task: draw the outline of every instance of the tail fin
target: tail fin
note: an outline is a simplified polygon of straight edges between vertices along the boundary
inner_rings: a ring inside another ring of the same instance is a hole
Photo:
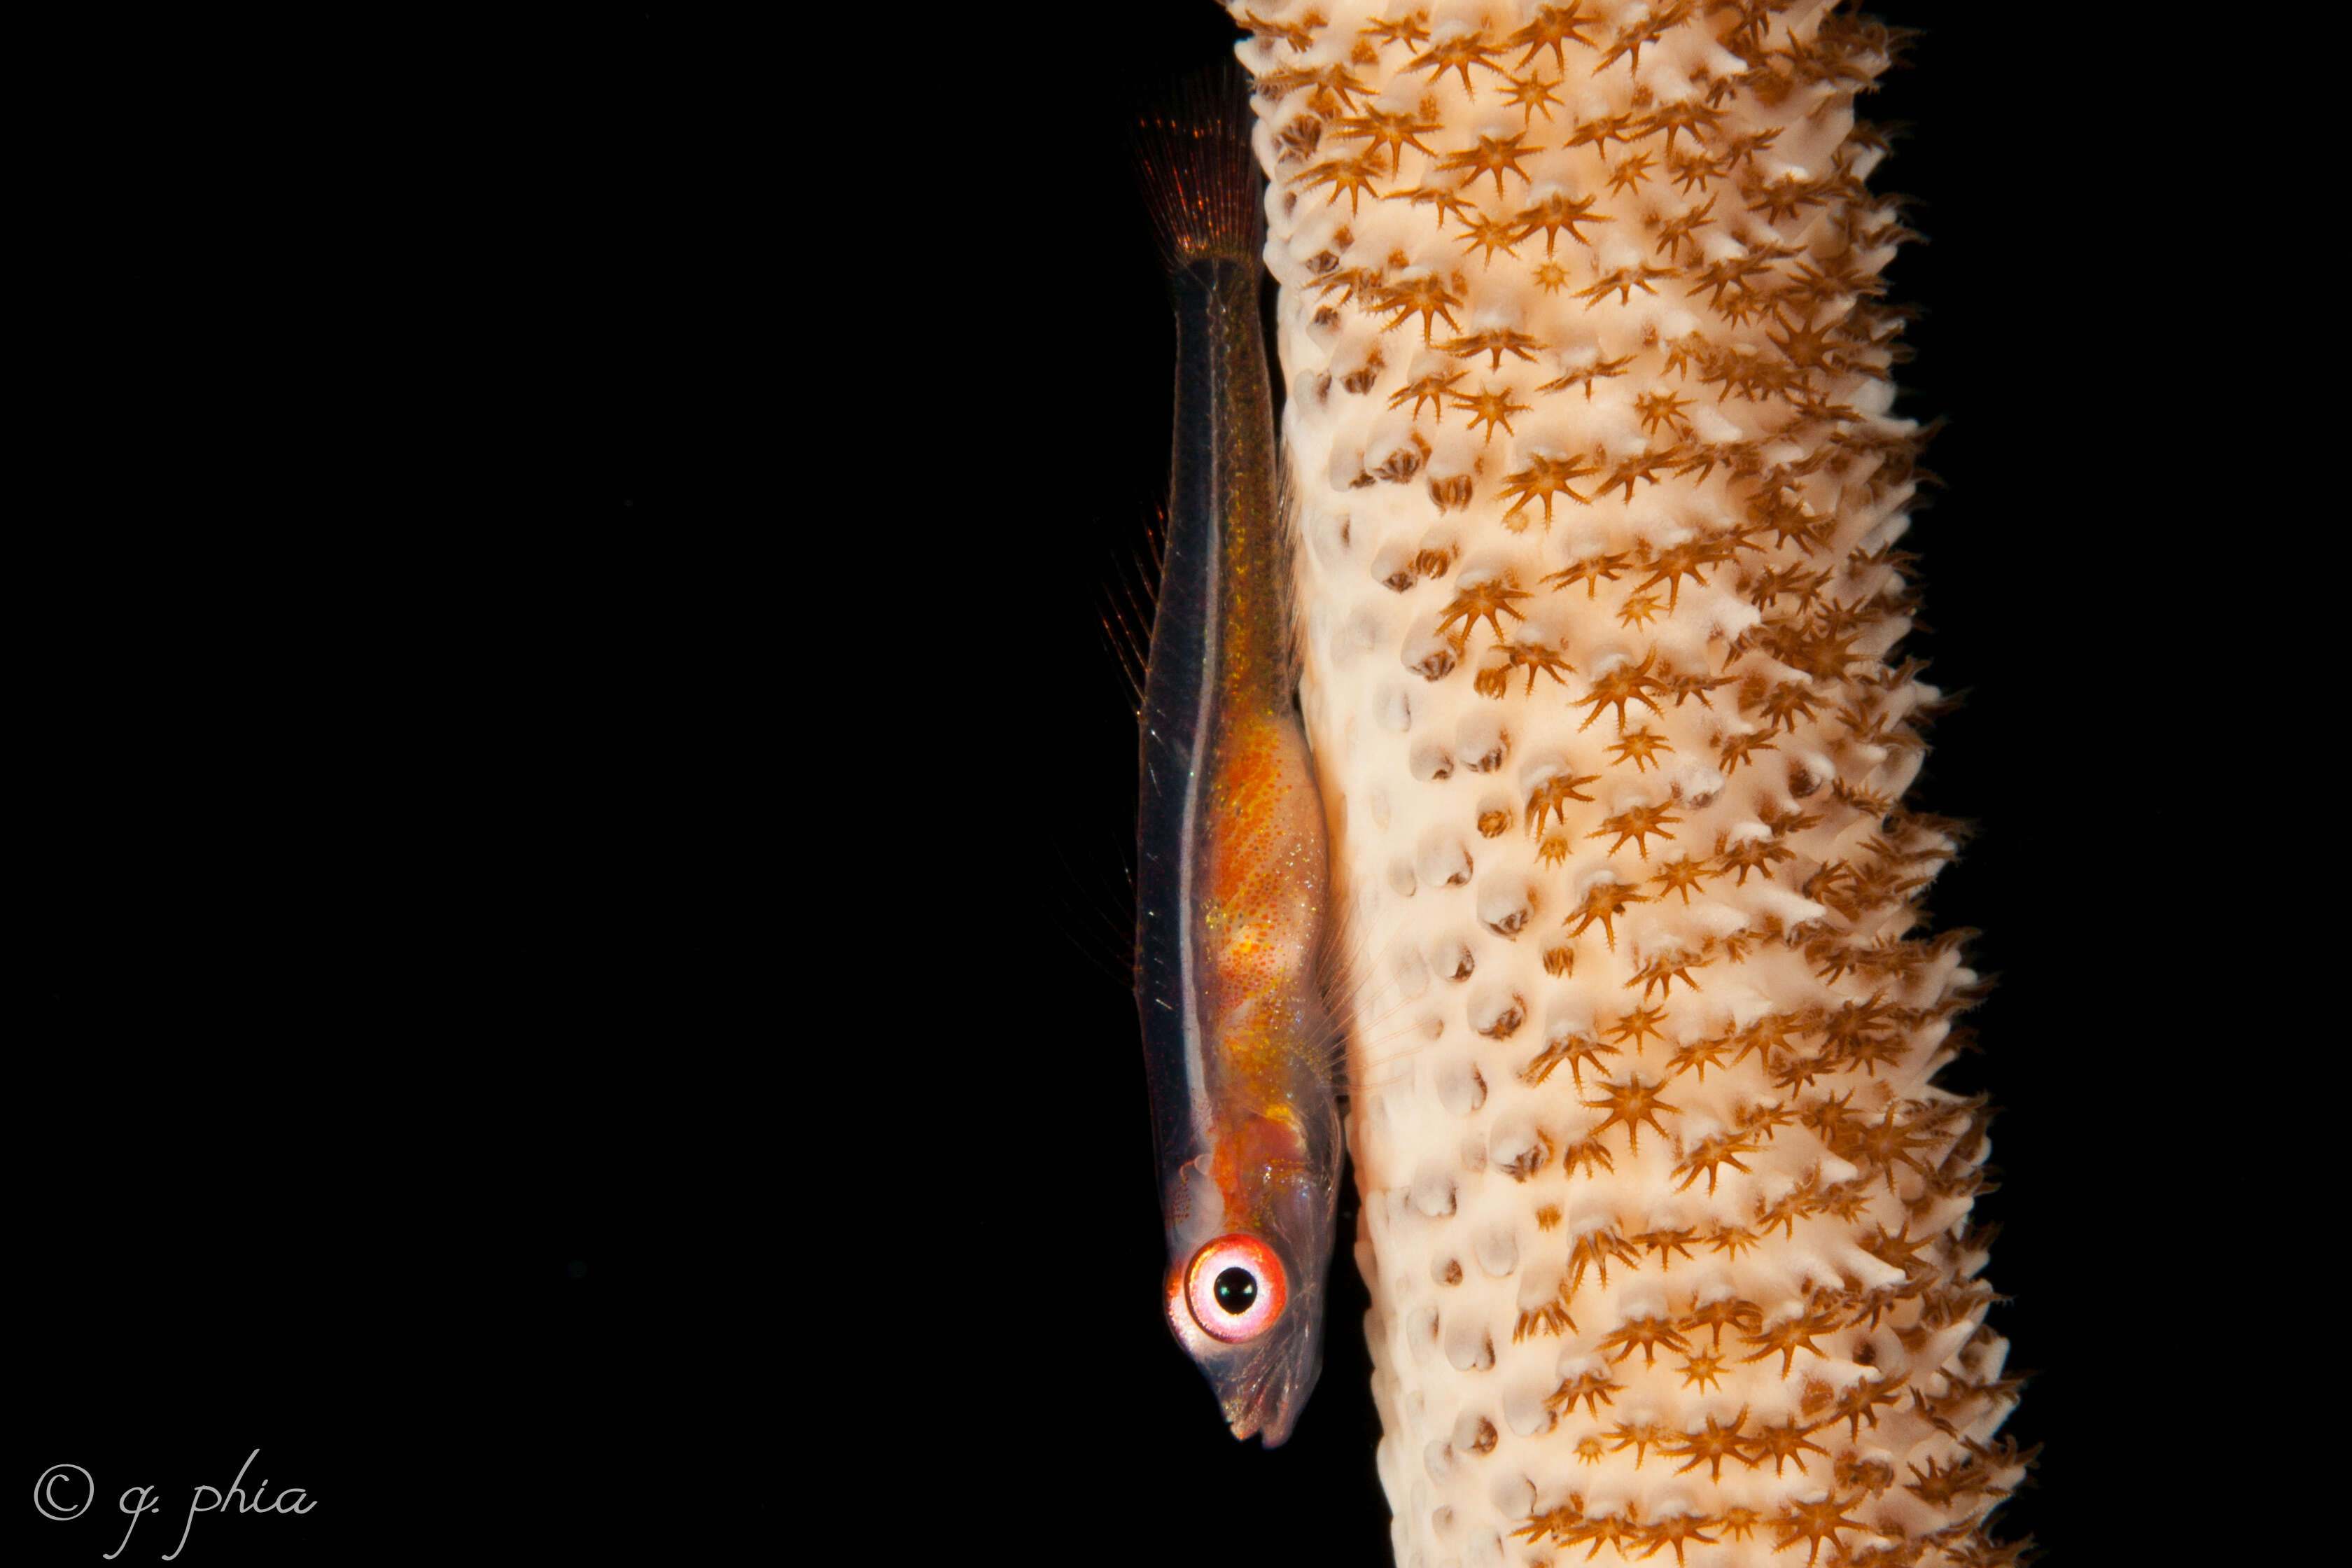
[[[1142,184],[1165,259],[1172,269],[1202,258],[1220,258],[1257,265],[1264,242],[1258,163],[1250,141],[1253,121],[1247,82],[1236,65],[1229,63],[1217,69],[1183,78],[1162,100],[1140,115],[1135,140]]]

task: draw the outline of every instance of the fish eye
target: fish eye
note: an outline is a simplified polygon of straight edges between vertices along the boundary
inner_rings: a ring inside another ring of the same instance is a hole
[[[1195,1254],[1187,1270],[1185,1296],[1192,1318],[1211,1337],[1227,1343],[1243,1343],[1259,1337],[1281,1317],[1287,1298],[1286,1276],[1274,1250],[1255,1237],[1236,1233],[1209,1242]]]

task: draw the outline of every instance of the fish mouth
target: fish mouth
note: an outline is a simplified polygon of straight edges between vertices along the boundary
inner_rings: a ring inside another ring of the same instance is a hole
[[[1290,1437],[1320,1372],[1307,1343],[1271,1346],[1249,1362],[1222,1392],[1221,1409],[1236,1441],[1258,1436],[1267,1449],[1278,1447]]]

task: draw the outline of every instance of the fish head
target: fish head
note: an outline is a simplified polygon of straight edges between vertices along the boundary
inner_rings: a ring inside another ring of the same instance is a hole
[[[1339,1138],[1337,1113],[1326,1096],[1319,1119],[1299,1119],[1297,1105],[1286,1103],[1277,1114],[1241,1118],[1213,1152],[1180,1169],[1169,1205],[1170,1265],[1164,1284],[1164,1305],[1171,1331],[1211,1384],[1234,1437],[1260,1436],[1268,1448],[1288,1438],[1320,1373],[1327,1273],[1333,1247]]]

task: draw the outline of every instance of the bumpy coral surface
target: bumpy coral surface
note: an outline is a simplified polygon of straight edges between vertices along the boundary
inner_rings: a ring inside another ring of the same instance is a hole
[[[1901,806],[1936,692],[1892,656],[1914,606],[1899,551],[1918,432],[1889,414],[1897,316],[1879,276],[1906,231],[1864,181],[1884,148],[1851,110],[1893,49],[1884,29],[1815,4],[1269,3],[1236,5],[1257,88],[1299,553],[1305,695],[1362,984],[1349,1066],[1381,1448],[1398,1562],[1416,1568],[1617,1558],[1713,1564],[2004,1563],[1983,1516],[2021,1478],[2023,1456],[1994,1434],[2012,1402],[1969,1215],[1986,1150],[1982,1106],[1934,1087],[1975,984],[1953,938],[1920,935],[1917,900],[1957,834]]]

